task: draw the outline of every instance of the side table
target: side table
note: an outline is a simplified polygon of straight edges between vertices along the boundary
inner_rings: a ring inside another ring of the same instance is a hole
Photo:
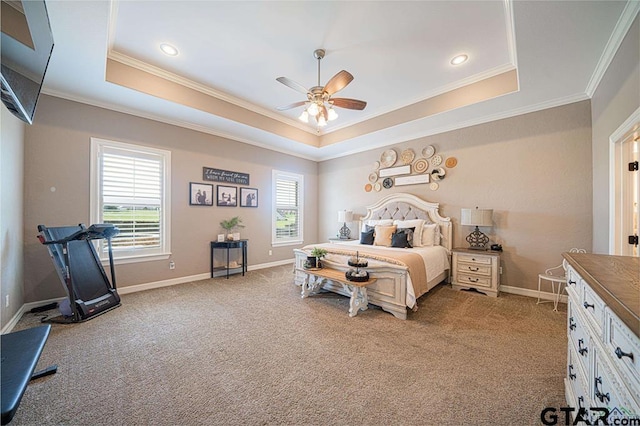
[[[214,278],[214,271],[219,270],[226,270],[226,278],[228,279],[230,274],[230,270],[234,270],[231,274],[239,273],[241,271],[235,271],[240,268],[243,276],[247,270],[247,248],[248,242],[247,238],[242,240],[229,240],[221,242],[215,241],[211,241],[210,246],[210,260],[211,278]],[[234,268],[230,268],[230,249],[241,249],[242,259],[242,264],[239,266]],[[214,267],[214,254],[216,249],[222,249],[226,250],[226,266],[218,267]]]
[[[475,289],[490,296],[497,297],[499,293],[500,283],[500,252],[492,251],[465,249],[467,248],[453,248],[452,253],[452,288],[457,289]]]

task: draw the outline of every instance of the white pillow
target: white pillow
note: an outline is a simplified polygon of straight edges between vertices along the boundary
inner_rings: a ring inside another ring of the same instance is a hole
[[[380,220],[367,220],[363,221],[362,226],[361,232],[366,232],[366,225],[373,227],[377,226],[375,225],[389,226],[393,224],[393,220],[391,219],[382,219]]]
[[[438,224],[426,224],[423,226],[422,241],[422,246],[432,246],[440,244],[440,230]]]
[[[422,219],[414,219],[412,220],[394,220],[393,224],[397,226],[397,228],[414,228],[413,247],[420,247],[424,245],[422,242],[423,227],[426,222]]]

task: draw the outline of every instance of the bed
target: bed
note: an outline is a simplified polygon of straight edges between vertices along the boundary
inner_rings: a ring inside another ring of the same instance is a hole
[[[295,284],[302,287],[309,274],[305,269],[305,261],[314,247],[326,249],[327,255],[321,260],[324,267],[346,272],[352,268],[347,265],[347,260],[356,255],[367,260],[368,264],[366,271],[377,280],[367,287],[369,303],[377,306],[401,319],[407,319],[407,309],[417,310],[417,299],[448,278],[450,266],[450,254],[452,242],[452,227],[450,218],[441,216],[439,212],[439,204],[425,201],[411,194],[397,193],[388,196],[371,206],[367,207],[367,213],[360,221],[355,237],[360,237],[360,232],[376,225],[384,226],[391,223],[403,228],[413,224],[424,224],[424,242],[421,235],[414,235],[415,240],[420,239],[415,248],[399,248],[360,244],[360,240],[307,245],[301,249],[295,249]],[[323,289],[344,295],[350,296],[342,284],[325,279]]]

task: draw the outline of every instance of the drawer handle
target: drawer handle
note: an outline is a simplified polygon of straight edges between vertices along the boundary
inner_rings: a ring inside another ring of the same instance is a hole
[[[601,402],[605,402],[604,400],[606,399],[608,403],[610,400],[610,394],[607,392],[606,394],[601,392],[598,385],[602,384],[602,379],[601,377],[597,377],[596,379],[595,377],[595,395],[600,401]]]
[[[584,345],[584,341],[583,339],[579,339],[578,342],[578,347],[579,347],[578,351],[580,355],[585,356],[588,352],[588,348],[586,347],[582,347],[583,343]]]
[[[615,354],[619,359],[622,359],[622,357],[629,357],[632,361],[634,360],[634,356],[633,353],[626,353],[622,351],[620,347],[616,347]]]
[[[595,308],[594,304],[589,304],[586,300],[583,304],[584,308],[586,309],[591,308],[595,310]]]
[[[576,281],[570,280],[567,282],[571,285],[575,285],[576,283]]]
[[[578,402],[578,407],[580,408],[584,408],[584,398],[585,397],[581,396],[577,398]]]
[[[576,324],[573,317],[570,317],[569,320],[569,329],[571,330],[575,330],[577,325]]]
[[[568,366],[569,373],[568,376],[570,380],[575,380],[576,378],[576,374],[573,374],[574,365],[570,364]]]
[[[470,277],[468,277],[468,280],[471,282],[477,283],[480,280],[477,278],[473,279]]]
[[[479,271],[479,268],[478,267],[474,268],[473,268],[469,266],[468,269],[471,271],[475,272]]]

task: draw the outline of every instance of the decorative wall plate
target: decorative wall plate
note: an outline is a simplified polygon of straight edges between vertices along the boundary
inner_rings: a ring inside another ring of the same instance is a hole
[[[381,191],[382,187],[380,183],[378,181],[374,186],[374,190],[377,192]]]
[[[425,158],[429,158],[433,156],[435,153],[435,149],[432,145],[425,147],[422,151],[422,153]]]
[[[372,190],[373,186],[369,183],[367,183],[364,187],[365,192],[370,192]]]
[[[373,173],[370,173],[368,178],[369,182],[374,183],[378,180],[378,176],[376,172],[371,172]]]
[[[380,168],[380,162],[376,161],[375,161],[373,165],[373,168],[376,170]]]
[[[388,189],[392,187],[393,185],[393,180],[390,178],[385,178],[382,184],[384,188]]]
[[[448,157],[445,162],[445,166],[448,168],[454,168],[457,164],[457,158],[455,157]]]
[[[406,165],[411,164],[415,157],[415,152],[411,149],[405,149],[401,154],[401,158],[402,162]]]
[[[383,152],[380,161],[381,166],[387,168],[387,167],[391,167],[396,162],[397,158],[397,154],[395,150],[391,149]]]
[[[442,156],[440,155],[435,155],[431,160],[431,164],[435,167],[439,166],[442,162]]]
[[[423,158],[419,158],[421,159],[416,160],[413,165],[413,171],[417,173],[423,173],[428,169],[429,165],[427,160]]]
[[[432,191],[436,191],[439,187],[439,184],[435,182],[432,182],[429,186]]]
[[[437,168],[439,169],[434,169],[431,173],[432,178],[437,181],[437,180],[441,180],[444,179],[446,172],[444,168]]]

